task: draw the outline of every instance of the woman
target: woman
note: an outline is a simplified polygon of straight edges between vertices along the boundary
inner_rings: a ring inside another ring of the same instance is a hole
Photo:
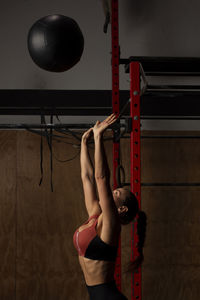
[[[80,265],[83,271],[90,298],[90,300],[128,300],[125,296],[119,292],[115,284],[114,278],[115,264],[117,253],[118,244],[121,228],[121,224],[127,224],[131,222],[135,216],[138,210],[137,200],[131,192],[123,188],[118,188],[112,192],[110,186],[110,173],[105,153],[103,141],[103,134],[108,127],[116,121],[117,117],[113,114],[102,122],[97,121],[94,127],[85,132],[82,137],[80,158],[81,168],[81,175],[85,199],[85,203],[89,218],[82,226],[77,229],[74,235],[74,244],[78,252]],[[95,169],[94,173],[87,146],[87,142],[93,132],[94,137],[95,151],[94,155]],[[98,199],[96,193],[96,187],[97,185]]]

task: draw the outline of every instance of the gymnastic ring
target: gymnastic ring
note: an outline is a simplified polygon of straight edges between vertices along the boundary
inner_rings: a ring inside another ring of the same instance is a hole
[[[125,173],[124,169],[122,165],[118,165],[116,169],[116,176],[117,186],[119,187],[123,187],[125,184]],[[121,173],[122,175],[122,181],[121,178]]]

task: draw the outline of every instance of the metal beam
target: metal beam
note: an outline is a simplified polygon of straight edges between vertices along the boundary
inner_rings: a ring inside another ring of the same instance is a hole
[[[196,57],[151,57],[131,56],[130,58],[126,59],[121,59],[120,62],[121,64],[125,64],[125,72],[128,73],[129,71],[129,66],[130,62],[139,62],[141,63],[145,73],[145,75],[150,76],[158,76],[167,75],[174,76],[172,75],[179,76],[199,76],[200,74],[200,58]]]
[[[53,114],[71,116],[86,116],[109,115],[112,111],[112,90],[29,90],[0,90],[0,115],[40,115],[42,111],[45,115],[49,115]],[[162,92],[158,91],[154,92],[150,91],[144,94],[141,98],[141,118],[165,118],[178,117],[182,118],[189,117],[200,117],[200,92],[180,92],[170,91]],[[130,97],[130,90],[120,90],[120,112],[126,105],[126,107],[122,115],[129,116],[129,106],[128,101]]]

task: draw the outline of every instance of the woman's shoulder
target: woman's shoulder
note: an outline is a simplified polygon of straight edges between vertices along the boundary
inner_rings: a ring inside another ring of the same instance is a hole
[[[119,221],[113,221],[109,223],[103,221],[103,217],[102,218],[101,230],[100,237],[105,243],[115,246],[118,245],[118,242],[121,230],[121,225]]]

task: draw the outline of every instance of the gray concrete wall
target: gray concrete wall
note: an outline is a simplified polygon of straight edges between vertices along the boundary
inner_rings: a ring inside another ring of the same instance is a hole
[[[1,42],[0,59],[0,89],[111,89],[111,77],[110,54],[111,47],[110,30],[106,36],[102,29],[104,21],[104,17],[100,0],[75,0],[71,1],[61,0],[54,1],[26,0],[13,1],[9,0],[1,0],[0,21],[0,38]],[[166,1],[162,0],[119,0],[120,30],[121,57],[128,57],[132,55],[167,56],[200,56],[200,22],[199,18],[200,2],[197,0],[185,1],[187,0],[170,0]],[[66,72],[58,74],[45,71],[40,69],[32,62],[27,49],[27,33],[32,24],[38,19],[46,15],[57,13],[72,17],[78,22],[83,32],[85,39],[85,48],[81,61],[72,69]],[[125,89],[129,88],[128,76],[124,74],[122,66],[120,80],[121,89]],[[190,78],[191,83],[198,83],[200,79]]]
[[[5,0],[1,0],[0,37],[1,42],[0,73],[0,88],[11,89],[77,89],[110,89],[109,80],[110,82],[110,58],[109,54],[110,48],[110,42],[109,35],[105,36],[102,31],[104,19],[101,2],[97,0],[75,0],[71,1],[61,0],[54,1],[44,0],[21,0],[17,1]],[[78,23],[84,35],[85,41],[85,49],[81,61],[72,69],[66,72],[58,74],[48,72],[38,68],[32,61],[27,50],[27,38],[28,30],[36,20],[44,16],[59,13],[74,18]]]
[[[0,89],[107,89],[111,89],[111,44],[110,27],[107,36],[103,32],[104,16],[100,0],[59,0],[55,1],[47,0],[20,0],[16,1],[6,0],[1,0],[0,19]],[[132,55],[139,56],[173,56],[182,57],[187,56],[200,57],[200,20],[199,16],[200,4],[199,0],[150,0],[119,0],[119,9],[121,58],[127,58]],[[75,67],[64,73],[53,73],[42,70],[34,64],[29,55],[27,48],[27,38],[28,30],[36,20],[50,14],[62,14],[74,18],[81,28],[85,39],[85,48],[81,60]],[[143,129],[199,130],[200,126],[198,121],[156,121],[143,121]],[[182,78],[149,78],[150,83],[179,83],[200,84],[200,78]],[[129,89],[129,79],[122,66],[120,66],[120,89]],[[25,122],[23,118],[18,118],[11,116],[0,116],[0,123]],[[75,123],[79,122],[80,118],[72,118]],[[62,121],[71,123],[72,120],[68,118]]]

